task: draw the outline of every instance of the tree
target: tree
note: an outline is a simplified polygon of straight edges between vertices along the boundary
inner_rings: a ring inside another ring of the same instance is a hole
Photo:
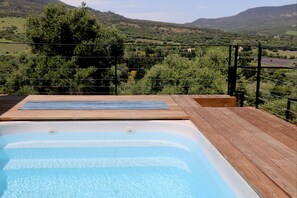
[[[89,85],[97,92],[107,92],[108,88],[104,86],[110,82],[105,82],[101,80],[106,72],[112,65],[117,64],[117,61],[121,59],[124,53],[123,36],[118,33],[114,28],[105,28],[100,24],[92,13],[84,4],[79,8],[69,9],[61,4],[49,4],[44,10],[43,14],[40,16],[32,16],[27,20],[26,29],[27,38],[32,48],[32,52],[37,55],[47,57],[46,61],[42,60],[44,64],[43,67],[48,67],[49,62],[52,66],[56,60],[57,68],[60,65],[72,65],[72,69],[77,69],[80,73],[84,68],[90,76],[86,76],[87,79],[92,78],[94,83]],[[74,72],[69,72],[65,78],[74,79]],[[38,78],[43,78],[49,73],[45,73]],[[61,78],[61,76],[52,73],[51,75]],[[58,56],[60,58],[54,58]],[[69,64],[65,62],[71,62]]]
[[[241,47],[240,47],[239,51],[238,64],[241,66],[250,66],[252,64],[253,58],[253,49],[250,45],[246,44],[245,44]],[[247,79],[255,78],[256,76],[256,69],[249,68],[251,69],[242,69],[240,73],[239,72],[239,76],[242,76]]]
[[[165,58],[163,62],[152,67],[145,75],[142,79],[137,82],[133,80],[128,81],[128,83],[121,86],[121,91],[125,94],[221,94],[226,93],[226,77],[219,70],[215,69],[214,63],[204,59],[197,58],[193,60],[173,54]]]
[[[33,55],[22,55],[11,62],[15,69],[11,71],[5,85],[4,90],[5,93],[11,93],[24,95],[29,94],[81,94],[93,91],[92,88],[94,82],[91,77],[91,74],[94,73],[95,69],[94,67],[83,68],[79,68],[74,59],[67,61],[63,57],[59,56],[50,57]]]

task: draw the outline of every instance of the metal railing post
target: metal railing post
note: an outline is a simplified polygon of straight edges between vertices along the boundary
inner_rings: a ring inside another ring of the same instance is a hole
[[[231,79],[232,75],[232,69],[231,65],[232,59],[232,45],[229,45],[229,51],[228,66],[228,95],[232,95],[231,93],[232,79],[231,81],[232,77]]]
[[[285,117],[288,122],[290,118],[291,101],[289,97],[288,99],[287,102],[287,107],[285,113]]]
[[[297,102],[297,98],[288,98],[287,101],[287,107],[285,113],[285,115],[286,121],[290,122],[289,121],[296,116],[294,114],[291,110],[291,102]],[[296,114],[297,116],[297,111]]]
[[[117,73],[118,75],[117,69],[118,71],[118,58],[116,55],[115,60],[115,64],[116,62],[115,67],[115,75],[114,73],[115,77],[115,83],[114,81],[115,86],[115,90],[114,95],[118,95],[118,78]]]
[[[259,108],[260,96],[260,89],[261,73],[261,67],[262,51],[262,47],[260,43],[259,42],[258,51],[258,59],[257,74],[257,79],[256,94],[256,103],[255,105],[257,109]]]
[[[237,44],[235,47],[235,53],[234,64],[233,69],[229,70],[231,71],[231,87],[230,94],[231,96],[235,94],[234,93],[236,89],[237,72],[238,64],[238,52],[239,48]]]
[[[242,107],[244,106],[244,95],[245,93],[246,92],[237,90],[235,91],[236,99],[239,100],[239,106]]]

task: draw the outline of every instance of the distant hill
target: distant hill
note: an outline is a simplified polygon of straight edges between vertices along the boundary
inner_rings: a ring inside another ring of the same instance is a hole
[[[41,12],[44,6],[50,3],[60,3],[64,4],[64,3],[58,0],[1,0],[0,3],[0,17],[8,17],[6,16],[15,17],[23,17],[27,16],[31,14],[36,14]]]
[[[127,42],[154,43],[161,44],[168,43],[195,44],[199,43],[210,44],[226,44],[231,42],[236,36],[235,34],[225,33],[221,31],[194,27],[189,27],[182,25],[170,23],[142,20],[130,19],[112,12],[102,12],[89,8],[102,23],[108,26],[113,26],[122,32],[127,38]],[[2,17],[18,17],[23,18],[33,14],[40,14],[45,6],[50,3],[62,3],[68,7],[72,7],[58,0],[2,0],[0,3],[0,17],[5,24],[7,20]],[[18,37],[5,37],[4,38],[11,40],[10,38],[14,40],[20,41],[24,36],[19,35]],[[22,30],[17,31],[22,33]],[[0,32],[0,38],[1,36],[1,30]]]
[[[290,46],[295,45],[291,38],[272,39],[273,37],[263,38],[265,37],[251,35],[226,32],[217,29],[213,29],[207,25],[201,28],[194,25],[184,25],[171,23],[159,22],[144,20],[130,19],[112,12],[103,12],[89,8],[99,20],[100,22],[109,27],[115,27],[126,36],[126,42],[161,44],[185,44],[189,45],[202,44],[213,44],[220,45],[244,43],[257,44],[260,40],[263,44],[272,45]],[[50,3],[61,3],[70,8],[74,7],[57,0],[0,0],[0,40],[4,38],[4,41],[16,41],[20,42],[25,41],[25,33],[24,26],[27,16],[34,14],[40,14],[45,6]],[[296,32],[292,31],[290,33],[294,34]]]
[[[297,37],[297,4],[291,4],[293,5],[288,5],[276,7],[261,7],[249,9],[234,16],[214,19],[207,19],[201,18],[191,23],[186,24],[186,25],[194,27],[208,28],[217,29],[221,29],[225,31],[230,31],[250,33],[255,34],[259,33],[266,34],[294,34],[294,30]]]

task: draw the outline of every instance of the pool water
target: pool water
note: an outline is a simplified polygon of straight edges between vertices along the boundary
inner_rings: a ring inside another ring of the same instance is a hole
[[[145,132],[128,133],[118,132],[102,132],[98,133],[90,132],[61,132],[57,133],[53,131],[49,133],[32,133],[28,132],[11,134],[0,136],[0,168],[0,194],[4,197],[108,197],[171,197],[192,198],[205,197],[235,197],[235,195],[207,159],[202,151],[195,142],[180,135],[154,132],[155,133]]]
[[[150,110],[169,109],[168,105],[164,101],[156,100],[147,101],[143,100],[134,100],[130,101],[116,100],[112,101],[108,100],[98,100],[96,101],[27,101],[23,106],[18,109],[23,110]]]

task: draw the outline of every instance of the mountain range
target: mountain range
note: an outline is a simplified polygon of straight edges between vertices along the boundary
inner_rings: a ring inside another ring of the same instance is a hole
[[[290,35],[295,41],[297,36],[296,25],[297,10],[296,9],[297,4],[279,7],[266,7],[250,9],[237,15],[230,17],[226,17],[215,19],[199,19],[191,23],[183,24],[178,24],[152,21],[144,20],[130,19],[112,12],[103,12],[89,8],[102,23],[110,26],[114,26],[126,35],[127,41],[138,42],[172,43],[191,44],[203,43],[204,44],[226,44],[243,41],[253,41],[256,43],[260,40],[264,40],[259,33],[268,35],[270,40],[276,34],[281,34],[285,36],[286,44],[291,45],[292,38],[287,39]],[[29,15],[36,14],[40,14],[45,6],[50,3],[61,3],[68,7],[73,7],[58,0],[0,0],[0,17],[14,17],[25,18]]]
[[[24,17],[29,15],[32,14],[40,13],[45,5],[49,4],[50,3],[60,3],[64,4],[64,3],[58,0],[1,0],[0,3],[0,17],[12,16],[17,17]]]
[[[295,31],[297,36],[297,4],[291,4],[293,5],[288,5],[276,7],[261,7],[249,9],[234,16],[218,18],[216,19],[208,19],[202,18],[198,19],[194,22],[185,24],[186,25],[194,27],[206,28],[219,29],[226,31],[231,31],[249,33],[255,34],[259,33],[266,34],[281,34],[292,33],[292,31]]]
[[[297,4],[288,5],[275,7],[261,7],[249,9],[236,15],[228,17],[223,17],[215,19],[210,19],[200,18],[190,23],[182,24],[182,26],[193,27],[216,29],[220,29],[224,31],[251,33],[274,34],[284,34],[290,31],[297,31]],[[30,14],[35,14],[41,12],[43,7],[49,3],[64,3],[58,0],[4,0],[0,2],[0,16],[26,16]],[[97,17],[105,22],[124,22],[135,23],[144,22],[144,20],[136,20],[130,19],[112,12],[102,12],[91,9]],[[165,23],[159,22],[145,21],[150,24],[167,24]],[[176,24],[169,24],[174,25],[181,26]]]

